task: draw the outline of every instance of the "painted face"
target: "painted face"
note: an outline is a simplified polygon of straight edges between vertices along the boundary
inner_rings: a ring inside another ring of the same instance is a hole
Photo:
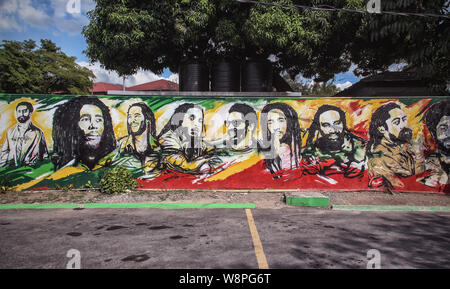
[[[436,127],[436,132],[437,140],[448,152],[450,149],[450,116],[443,116],[440,120]]]
[[[287,128],[287,120],[284,114],[281,110],[275,109],[274,109],[268,112],[268,129],[273,136],[278,139],[280,139],[286,134]]]
[[[192,108],[188,109],[184,116],[181,126],[185,129],[188,135],[196,137],[200,137],[202,133],[203,127],[203,114],[201,109],[193,107],[195,108]]]
[[[321,131],[323,135],[327,136],[328,139],[332,141],[337,141],[341,136],[343,132],[344,126],[343,122],[341,119],[339,112],[338,112],[334,110],[330,110],[321,114],[319,118],[320,127],[320,131]]]
[[[394,108],[389,112],[390,118],[386,120],[387,129],[388,137],[392,142],[397,143],[406,143],[410,141],[412,137],[412,130],[408,127],[408,123],[406,114],[402,110],[398,108]]]
[[[136,135],[138,135],[142,134],[145,129],[145,118],[142,112],[142,108],[138,106],[134,106],[129,109],[128,113],[127,120],[129,131],[129,133]]]
[[[88,146],[92,148],[98,148],[101,140],[104,129],[104,120],[103,115],[101,110],[98,106],[92,105],[84,105],[80,111],[80,118],[78,124],[79,127],[82,131],[84,135],[85,143]]]
[[[244,135],[246,126],[243,114],[238,112],[233,112],[228,115],[227,121],[226,119],[227,134],[232,138],[237,138]]]
[[[30,119],[31,115],[30,111],[27,106],[23,105],[21,105],[17,107],[16,112],[16,118],[19,123],[24,123]]]

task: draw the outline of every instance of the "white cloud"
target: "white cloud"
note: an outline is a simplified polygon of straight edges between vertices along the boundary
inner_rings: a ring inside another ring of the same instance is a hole
[[[4,30],[23,31],[28,27],[32,27],[47,28],[53,30],[53,32],[65,32],[73,35],[81,33],[82,27],[88,24],[89,21],[86,15],[87,11],[92,10],[95,6],[94,0],[80,0],[81,13],[69,13],[66,7],[69,0],[50,0],[46,2],[42,2],[29,0],[4,0],[0,2],[0,27]]]
[[[54,16],[57,18],[63,18],[67,15],[65,14],[69,14],[67,10],[67,5],[71,3],[68,2],[71,0],[50,0],[52,8],[53,8],[54,12]],[[81,14],[74,13],[70,15],[73,16],[79,15]],[[82,7],[80,1],[80,8]]]
[[[171,74],[168,78],[168,80],[176,83],[179,83],[179,75],[177,74]]]
[[[18,1],[16,0],[9,1],[7,0],[4,0],[0,1],[0,28],[2,28],[2,30],[13,30],[20,31],[22,30],[20,25],[19,25],[15,15],[13,14],[17,14],[18,10],[19,10],[18,5]]]
[[[89,68],[96,76],[95,82],[105,82],[109,83],[123,85],[123,78],[118,75],[116,71],[110,71],[103,68],[101,66],[98,62],[91,64],[87,62],[77,62],[80,66]],[[167,78],[157,75],[150,71],[140,70],[135,74],[126,78],[125,85],[128,87],[148,82],[155,81],[160,79],[164,79],[172,81],[178,83],[178,74],[172,74]]]
[[[1,10],[2,10],[7,13],[11,13],[17,11],[17,1],[13,1],[3,0],[4,1],[0,1],[0,6]]]
[[[3,30],[11,30],[22,31],[21,27],[17,22],[15,18],[10,16],[3,16],[5,17],[0,17],[0,28]]]
[[[339,84],[335,84],[336,86],[339,90],[343,90],[353,85],[352,84],[350,81],[346,81],[345,83]]]
[[[395,72],[402,71],[408,64],[405,62],[400,62],[402,63],[397,63],[393,64],[388,67],[388,71]]]
[[[44,27],[48,25],[52,20],[52,18],[43,11],[35,8],[31,5],[30,0],[19,0],[18,10],[17,13],[20,18],[21,19],[26,23],[33,26]]]

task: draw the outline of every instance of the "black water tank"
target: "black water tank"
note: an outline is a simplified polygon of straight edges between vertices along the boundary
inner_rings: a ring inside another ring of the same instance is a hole
[[[192,59],[184,62],[180,64],[179,71],[179,91],[209,91],[209,72],[206,63],[200,60],[196,59]]]
[[[241,90],[244,92],[268,92],[272,91],[272,66],[270,62],[266,60],[249,60],[244,63],[242,69],[242,73]]]
[[[211,69],[211,91],[230,92],[240,92],[240,66],[239,62],[227,59],[222,59],[214,63]]]

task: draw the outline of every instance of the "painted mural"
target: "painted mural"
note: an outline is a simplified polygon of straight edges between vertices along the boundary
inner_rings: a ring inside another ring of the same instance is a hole
[[[450,97],[381,99],[377,98],[253,98],[151,97],[23,95],[0,95],[0,179],[4,179],[17,190],[47,189],[70,185],[81,188],[89,182],[95,186],[107,167],[124,166],[132,172],[142,189],[243,189],[364,190],[386,190],[449,193],[450,145]]]

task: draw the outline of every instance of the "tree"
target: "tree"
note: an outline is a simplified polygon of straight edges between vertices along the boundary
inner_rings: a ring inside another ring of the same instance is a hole
[[[222,56],[234,57],[241,61],[249,57],[271,58],[277,73],[286,72],[293,78],[299,74],[323,83],[331,79],[338,73],[347,71],[354,62],[358,67],[355,72],[359,75],[368,75],[385,70],[393,63],[405,62],[428,79],[442,84],[448,76],[448,27],[449,21],[435,18],[361,14],[342,11],[312,11],[245,3],[229,0],[169,0],[165,1],[113,0],[97,0],[97,7],[89,13],[90,23],[82,29],[88,44],[86,52],[92,61],[99,61],[106,69],[115,70],[121,75],[133,74],[140,68],[159,73],[166,67],[175,72],[183,59],[197,56],[211,62]],[[382,0],[383,10],[443,14],[447,13],[445,0],[428,1],[424,0]],[[368,0],[265,0],[277,4],[298,4],[317,7],[325,5],[355,10],[365,10]]]
[[[308,11],[301,13],[295,10],[278,7],[269,7],[241,3],[229,0],[170,0],[164,1],[114,0],[97,0],[97,7],[89,13],[90,23],[82,29],[88,44],[86,53],[92,61],[99,61],[106,69],[115,70],[121,75],[133,74],[140,68],[152,71],[157,74],[167,67],[176,72],[180,63],[184,59],[196,56],[212,62],[219,57],[233,57],[243,61],[246,57],[272,58],[277,72],[285,70],[293,76],[301,72],[306,77],[314,77],[325,80],[331,78],[334,74],[349,68],[351,64],[348,59],[337,57],[343,54],[345,46],[358,29],[358,15],[339,15],[335,17],[326,12],[314,12]],[[345,3],[345,7],[350,8],[362,4],[363,0],[350,0],[342,1],[332,0]],[[346,32],[337,38],[333,33],[344,26]],[[273,2],[284,3],[293,3],[289,0],[279,0]],[[318,1],[305,1],[311,4]]]
[[[11,41],[3,41],[0,50],[0,91],[10,93],[33,93],[39,89],[39,84],[41,81],[40,76],[40,72],[36,63],[38,60],[36,55],[33,51],[36,47],[35,41],[28,40],[23,42]]]
[[[378,72],[386,71],[391,64],[398,63],[407,63],[406,70],[416,72],[417,76],[427,81],[434,90],[446,94],[445,89],[446,84],[450,77],[449,73],[450,69],[450,20],[439,18],[411,16],[377,15],[367,15],[362,20],[354,40],[349,47],[352,62],[357,64],[356,74],[362,76],[372,75]],[[444,15],[448,15],[450,2],[446,0],[404,0],[400,1],[390,0],[381,0],[382,11],[390,11],[420,13],[430,13]]]
[[[88,69],[80,66],[75,62],[76,58],[68,56],[64,53],[51,40],[41,40],[41,44],[38,48],[34,40],[27,40],[22,42],[16,41],[8,41],[4,40],[0,47],[0,92],[5,93],[33,93],[50,94],[56,91],[61,91],[72,94],[87,94],[92,86],[92,80],[96,76]]]

